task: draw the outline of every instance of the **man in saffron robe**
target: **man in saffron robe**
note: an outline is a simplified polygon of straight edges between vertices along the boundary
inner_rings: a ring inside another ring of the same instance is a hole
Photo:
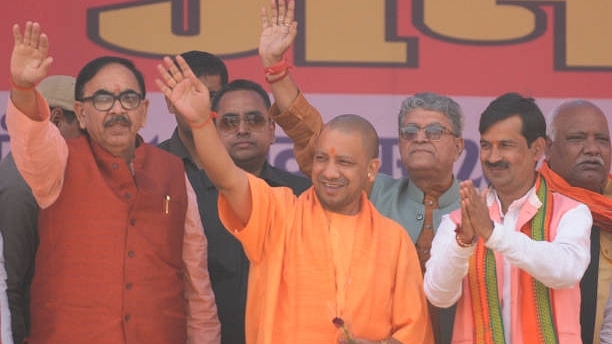
[[[164,94],[183,115],[192,128],[197,152],[203,168],[219,192],[219,215],[226,228],[240,240],[251,263],[247,304],[246,327],[247,343],[258,344],[281,343],[335,343],[339,341],[353,343],[433,343],[433,337],[428,318],[427,305],[422,289],[422,279],[415,250],[408,236],[399,224],[379,214],[368,200],[364,190],[365,184],[372,181],[379,167],[377,133],[370,123],[357,115],[342,115],[328,123],[317,140],[312,174],[313,186],[297,198],[287,187],[271,187],[261,180],[237,167],[226,151],[213,124],[208,90],[193,74],[183,59],[177,56],[180,69],[167,57],[159,68],[163,81],[156,80]]]
[[[383,173],[378,173],[373,181],[365,186],[370,200],[381,214],[399,222],[410,236],[416,248],[421,267],[424,272],[425,262],[429,259],[431,245],[436,229],[443,215],[459,208],[459,183],[453,172],[454,163],[459,159],[464,149],[463,130],[463,114],[460,106],[451,98],[429,92],[415,94],[403,100],[397,117],[399,138],[398,144],[402,165],[410,177],[393,178]],[[311,105],[293,80],[285,54],[293,44],[297,31],[297,24],[294,20],[295,1],[270,0],[270,19],[265,11],[262,12],[262,33],[260,37],[259,52],[266,76],[275,100],[270,112],[272,117],[292,140],[294,144],[294,154],[301,171],[306,175],[310,175],[311,171],[314,142],[323,128],[323,118],[317,109]],[[450,344],[455,308],[451,307],[442,309],[430,305],[429,310],[436,344]]]
[[[242,79],[234,80],[228,84],[228,73],[223,61],[215,55],[200,51],[192,51],[181,54],[195,74],[210,91],[211,98],[216,98],[211,107],[221,116],[215,122],[228,151],[238,166],[264,180],[271,186],[288,186],[298,195],[311,185],[309,179],[285,171],[270,165],[267,159],[270,147],[274,140],[275,125],[268,115],[268,110],[271,104],[267,92],[257,83]],[[224,228],[219,218],[217,207],[218,192],[201,168],[195,150],[195,145],[191,129],[184,121],[181,114],[168,103],[168,110],[175,115],[177,126],[171,138],[161,143],[159,147],[176,155],[183,160],[186,172],[197,196],[200,213],[208,243],[208,269],[221,325],[221,343],[226,344],[239,344],[245,342],[245,316],[249,269],[249,262],[239,241]]]
[[[591,231],[591,261],[581,282],[581,319],[582,339],[585,344],[599,344],[599,332],[602,328],[604,312],[609,295],[612,271],[612,181],[609,176],[611,152],[610,137],[608,123],[605,115],[599,107],[589,101],[577,99],[563,102],[550,113],[546,159],[541,165],[540,172],[546,178],[551,189],[586,204],[592,212],[593,224]]]
[[[79,343],[160,343],[219,343],[220,329],[206,265],[206,244],[194,194],[178,157],[143,142],[138,132],[145,122],[148,103],[145,97],[144,78],[131,61],[119,57],[105,56],[90,61],[78,74],[75,85],[75,113],[85,134],[73,139],[64,139],[55,125],[48,120],[50,115],[47,103],[33,86],[45,76],[53,60],[48,54],[49,41],[38,23],[27,22],[22,33],[18,25],[13,26],[14,45],[10,69],[11,90],[7,113],[7,126],[11,135],[11,147],[16,165],[30,187],[39,206],[39,242],[31,291],[31,332],[28,342],[32,344]]]
[[[533,99],[510,93],[501,96],[490,103],[480,118],[480,160],[491,187],[479,194],[470,180],[461,183],[461,209],[444,216],[433,243],[431,259],[427,263],[424,286],[427,297],[433,304],[442,307],[458,302],[453,335],[453,343],[581,343],[579,314],[580,304],[579,282],[589,263],[589,239],[592,220],[590,211],[585,205],[551,190],[546,181],[534,168],[546,149],[546,125],[544,117]]]

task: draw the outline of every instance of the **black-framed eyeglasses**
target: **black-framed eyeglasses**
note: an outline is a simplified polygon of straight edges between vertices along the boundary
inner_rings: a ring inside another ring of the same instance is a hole
[[[227,114],[223,115],[216,119],[217,127],[219,131],[225,134],[232,134],[236,133],[239,129],[241,121],[244,121],[247,128],[251,131],[256,132],[260,132],[264,130],[269,121],[262,113],[257,112],[255,113],[248,113],[243,116],[242,117],[236,114]]]
[[[441,141],[442,135],[447,134],[455,136],[454,132],[448,129],[441,125],[437,124],[432,124],[422,127],[415,125],[410,125],[399,128],[399,138],[409,141],[415,140],[418,136],[419,131],[423,130],[426,138],[431,141]]]
[[[143,98],[140,94],[132,90],[128,90],[123,92],[116,96],[109,92],[100,90],[95,92],[92,96],[82,98],[77,100],[84,102],[87,101],[91,101],[95,109],[99,111],[107,111],[111,109],[114,105],[117,100],[119,101],[123,109],[128,110],[132,110],[138,108]]]

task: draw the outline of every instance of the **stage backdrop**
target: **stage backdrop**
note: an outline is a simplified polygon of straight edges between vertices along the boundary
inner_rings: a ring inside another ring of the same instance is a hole
[[[612,115],[612,46],[608,37],[612,29],[612,1],[601,0],[296,0],[296,19],[299,23],[296,45],[287,57],[295,67],[291,73],[309,100],[321,111],[326,119],[345,113],[358,113],[374,123],[381,137],[382,171],[398,176],[404,174],[397,149],[397,113],[403,97],[417,92],[431,91],[451,96],[461,104],[466,116],[466,150],[456,167],[456,175],[461,179],[471,178],[482,183],[482,172],[477,161],[478,141],[477,123],[480,113],[493,98],[510,90],[535,97],[545,114],[566,98],[584,98],[593,101],[607,113]],[[0,13],[0,21],[4,38],[0,39],[0,83],[0,101],[4,109],[7,100],[9,55],[12,47],[11,25],[29,20],[38,21],[50,38],[50,54],[55,60],[49,73],[75,75],[86,62],[101,55],[117,55],[133,59],[146,76],[150,109],[147,126],[142,132],[147,141],[159,142],[170,136],[175,123],[154,83],[157,73],[155,68],[161,57],[195,49],[208,51],[221,56],[229,68],[230,79],[245,78],[266,84],[256,51],[260,29],[259,9],[267,4],[268,0],[170,0],[164,1],[76,0],[48,1],[21,0],[7,2]],[[277,141],[269,157],[273,164],[291,171],[297,170],[291,151],[291,143],[281,131],[277,131]],[[0,156],[6,155],[10,149],[3,115],[0,125]]]

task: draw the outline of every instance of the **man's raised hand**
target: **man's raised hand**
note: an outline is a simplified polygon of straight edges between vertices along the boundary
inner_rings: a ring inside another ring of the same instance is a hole
[[[297,33],[297,23],[294,19],[295,5],[294,0],[289,0],[286,4],[286,0],[278,0],[278,5],[276,0],[270,0],[270,15],[265,7],[261,9],[262,32],[260,37],[259,50],[259,54],[265,67],[273,65],[280,61],[283,57],[284,53],[290,48],[293,43]]]
[[[197,78],[183,58],[180,55],[176,57],[176,65],[170,57],[163,58],[163,64],[159,64],[157,68],[162,79],[155,79],[157,85],[171,103],[185,118],[191,127],[198,127],[202,123],[207,123],[211,117],[209,91],[205,85]]]
[[[18,24],[13,24],[13,31],[14,45],[11,57],[10,66],[10,73],[11,81],[15,88],[22,89],[28,89],[32,88],[47,75],[49,68],[54,59],[48,56],[49,43],[47,35],[41,32],[40,24],[29,21],[25,24],[23,34]]]

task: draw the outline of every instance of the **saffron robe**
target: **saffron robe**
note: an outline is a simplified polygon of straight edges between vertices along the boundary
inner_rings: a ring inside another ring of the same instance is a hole
[[[246,316],[246,337],[249,344],[294,343],[336,343],[339,333],[331,321],[334,317],[341,316],[354,337],[377,341],[392,337],[404,343],[434,343],[423,290],[421,272],[414,246],[401,226],[392,220],[380,215],[368,200],[366,194],[362,192],[360,212],[356,215],[351,257],[334,257],[334,253],[343,253],[345,249],[333,251],[329,219],[311,187],[297,199],[289,188],[268,186],[265,182],[249,175],[249,183],[253,206],[248,224],[243,225],[234,214],[223,195],[219,199],[219,214],[224,226],[240,240],[251,263]],[[346,268],[337,267],[335,262],[349,262]],[[346,276],[337,276],[343,270]],[[347,283],[337,283],[343,279]]]

